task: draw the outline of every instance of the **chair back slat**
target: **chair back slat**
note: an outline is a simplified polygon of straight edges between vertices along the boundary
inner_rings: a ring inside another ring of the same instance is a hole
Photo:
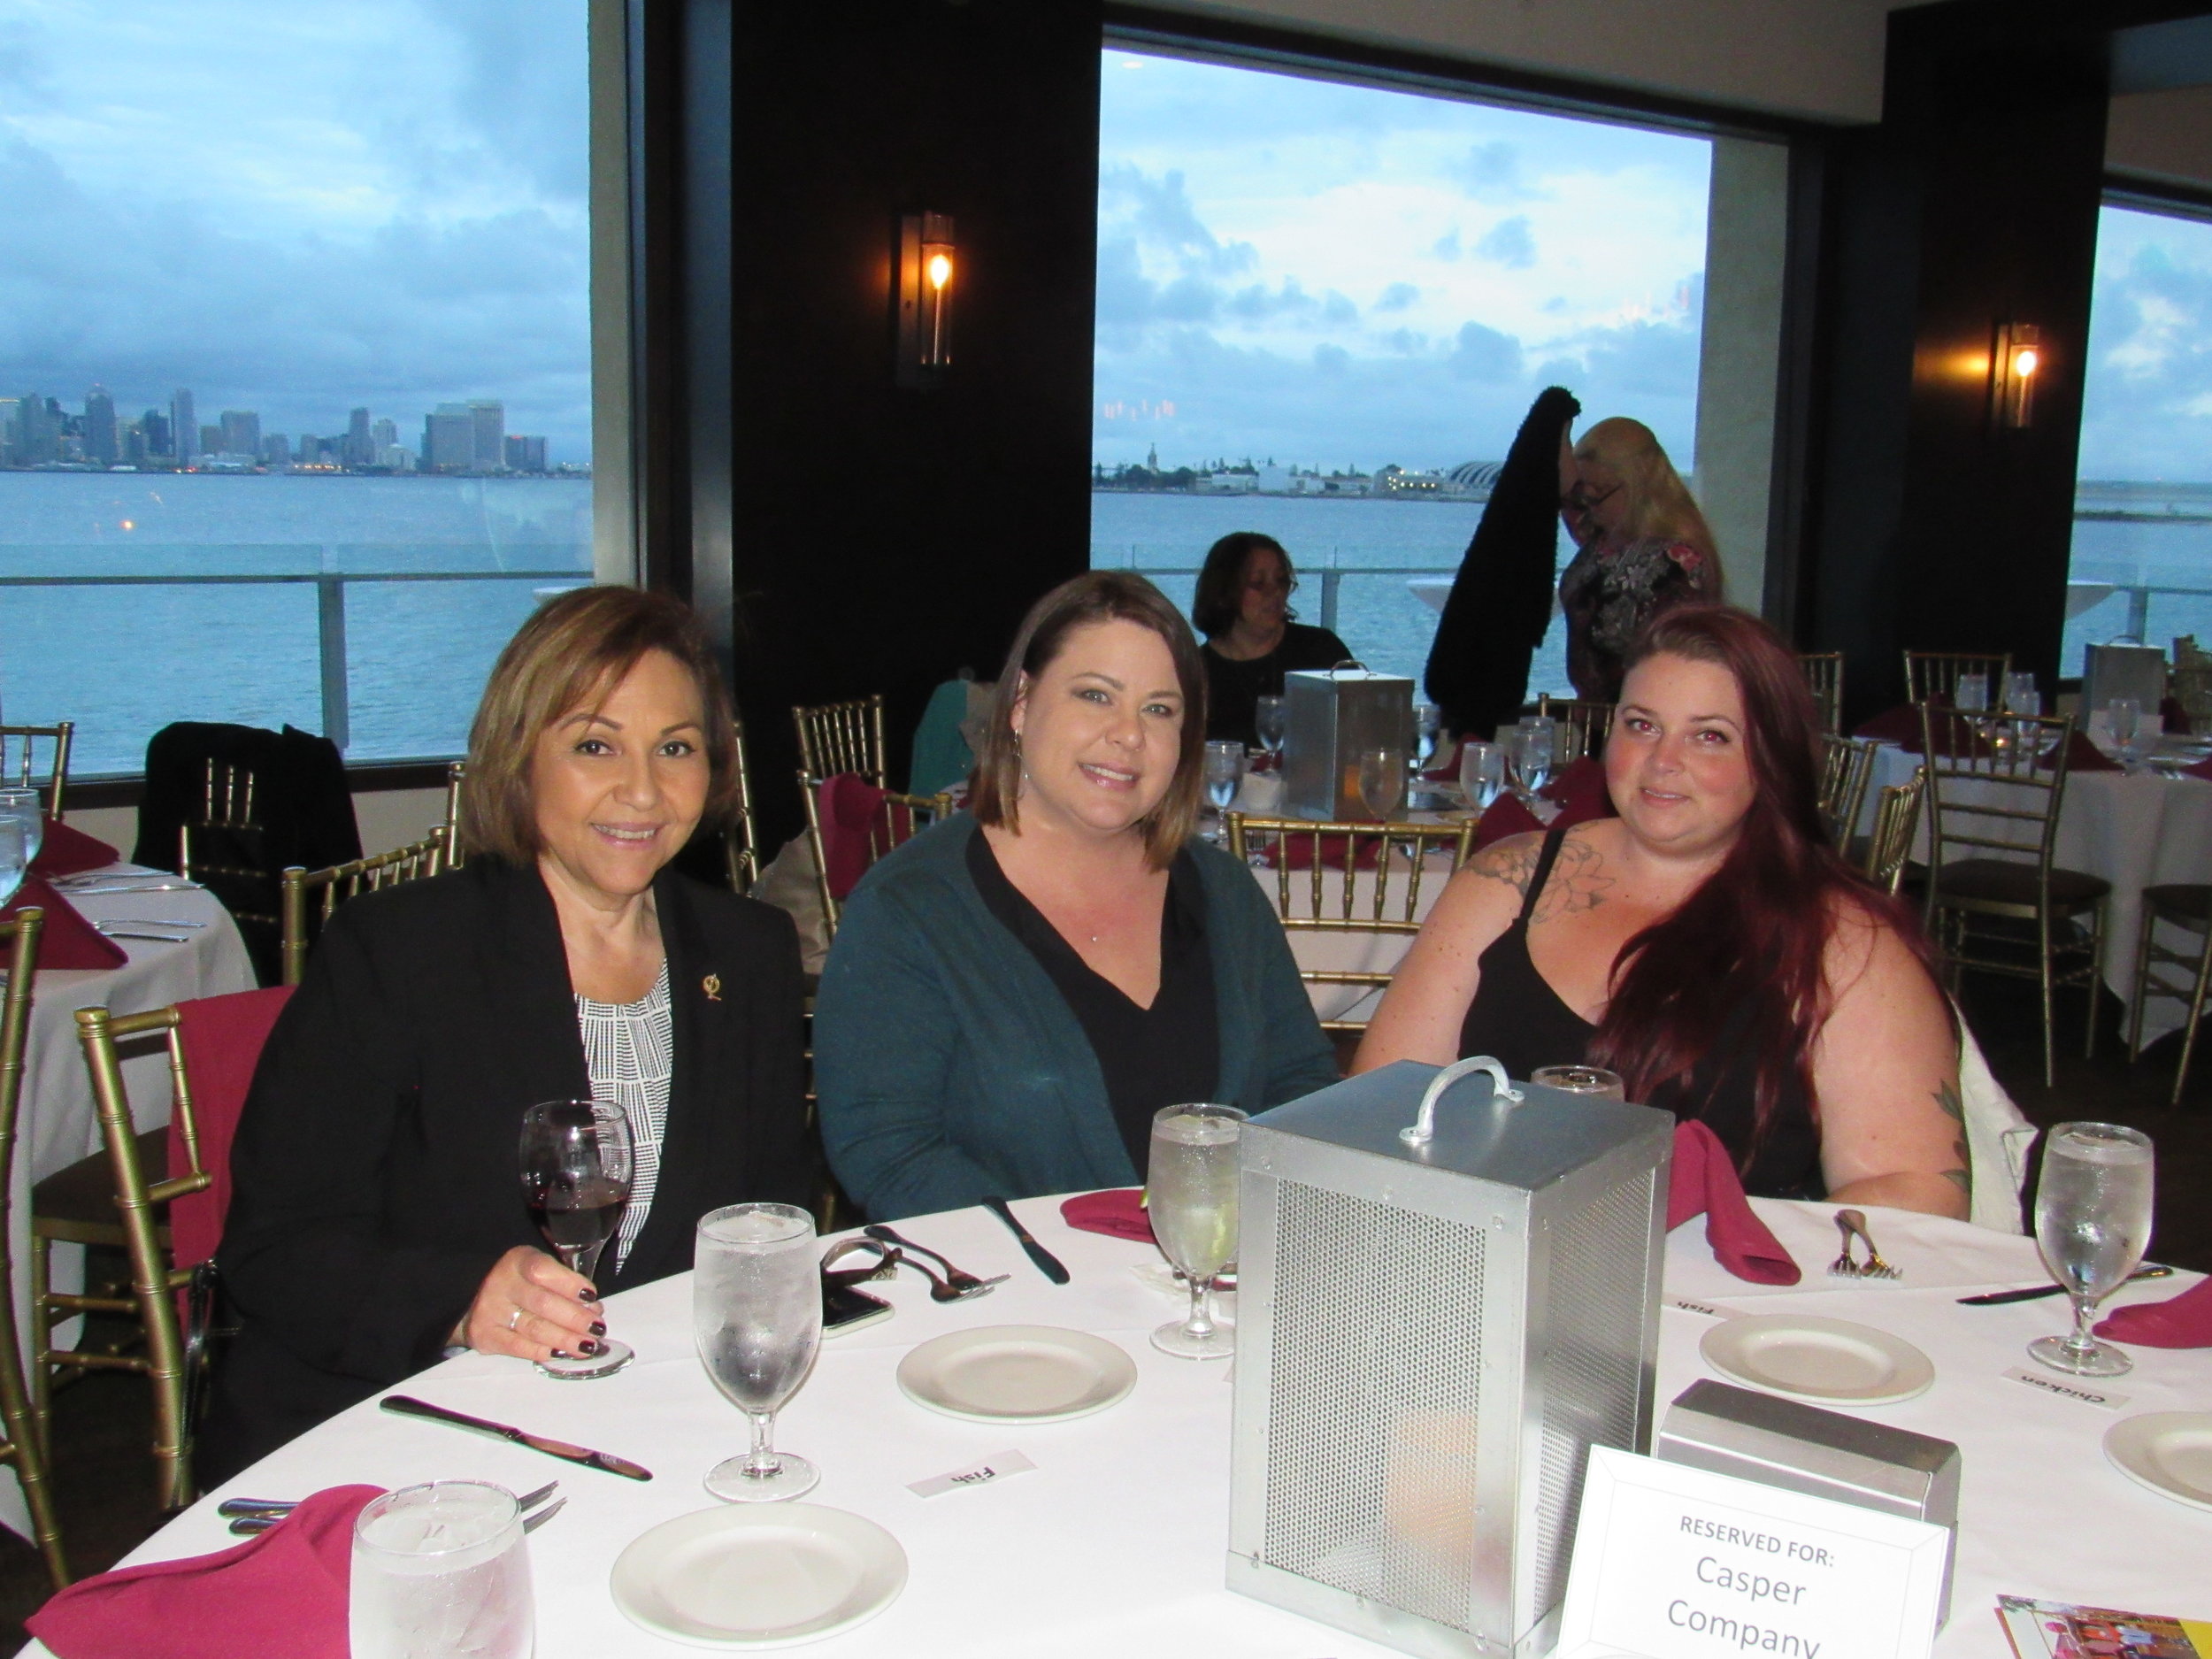
[[[741,716],[734,720],[733,755],[735,798],[731,820],[724,833],[725,854],[731,887],[741,895],[748,894],[759,879],[762,865],[759,838],[750,782],[745,728]]]
[[[1878,796],[1873,831],[1869,839],[1863,871],[1871,882],[1894,895],[1900,889],[1917,826],[1928,775],[1924,766],[1906,784],[1885,787]]]
[[[1830,735],[1823,737],[1823,766],[1817,806],[1834,845],[1847,848],[1855,833],[1877,758],[1877,746],[1871,742]]]
[[[20,742],[13,778],[19,787],[37,787],[34,780],[35,748],[42,742],[49,747],[49,759],[44,783],[46,812],[58,822],[65,818],[69,760],[73,736],[74,722],[63,721],[46,726],[0,725],[0,781],[11,777],[9,758],[13,744]]]
[[[1930,827],[1930,872],[1926,909],[1932,919],[1939,904],[1942,870],[1953,849],[1990,852],[2034,864],[2047,882],[2065,786],[2073,724],[2070,716],[2039,717],[1970,713],[1923,701],[1919,705]]]
[[[1903,652],[1909,701],[1916,704],[1931,701],[1952,701],[1957,680],[1966,674],[1984,674],[1989,691],[1991,707],[1996,706],[2002,694],[2011,659],[2009,654],[1908,651]]]
[[[1823,732],[1833,734],[1841,731],[1845,657],[1841,652],[1798,653],[1797,659],[1819,710]]]
[[[1558,722],[1559,743],[1554,757],[1555,772],[1585,756],[1600,754],[1609,733],[1617,705],[1608,702],[1555,697],[1540,694],[1537,701],[1537,712]]]
[[[949,795],[921,796],[886,790],[867,829],[868,866],[921,831],[949,817],[956,809]],[[807,831],[826,936],[833,940],[841,914],[841,902],[833,889],[824,830],[824,812],[821,793],[829,780],[799,772],[798,780],[806,812]]]
[[[283,984],[299,984],[312,939],[308,924],[309,904],[312,897],[318,924],[327,922],[338,904],[365,891],[375,891],[438,874],[447,868],[448,826],[441,823],[423,840],[387,852],[311,872],[299,866],[288,866],[281,873],[281,910]]]
[[[465,859],[465,850],[459,833],[459,817],[466,779],[466,762],[463,759],[448,763],[444,826],[446,831],[445,867],[459,868]]]
[[[803,775],[823,780],[841,773],[857,773],[879,788],[887,785],[885,733],[885,697],[878,695],[820,705],[793,708]]]

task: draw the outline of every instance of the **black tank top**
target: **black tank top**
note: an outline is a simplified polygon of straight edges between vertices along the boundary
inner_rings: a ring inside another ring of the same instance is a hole
[[[1538,972],[1527,949],[1530,918],[1550,875],[1566,830],[1548,833],[1517,918],[1481,956],[1479,986],[1463,1019],[1459,1047],[1461,1057],[1486,1054],[1497,1057],[1513,1078],[1525,1079],[1540,1066],[1582,1063],[1596,1028],[1570,1008]],[[1663,1086],[1648,1102],[1681,1118],[1700,1118],[1715,1132],[1740,1170],[1752,1141],[1755,1107],[1755,1068],[1739,1051],[1742,1046],[1740,1017],[1724,1033],[1722,1044],[1696,1066],[1690,1087]],[[1743,1177],[1747,1194],[1763,1197],[1818,1199],[1826,1195],[1819,1162],[1819,1137],[1801,1088],[1793,1080],[1786,1089],[1767,1133]]]

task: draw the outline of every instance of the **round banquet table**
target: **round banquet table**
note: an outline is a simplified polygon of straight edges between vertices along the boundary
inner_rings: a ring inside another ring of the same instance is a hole
[[[1181,1302],[1133,1271],[1159,1258],[1150,1247],[1067,1229],[1053,1199],[1018,1204],[1026,1226],[1071,1270],[1068,1286],[1048,1284],[995,1218],[978,1209],[902,1221],[901,1231],[979,1274],[1011,1274],[992,1295],[941,1307],[911,1274],[876,1288],[897,1305],[894,1318],[826,1341],[812,1378],[779,1418],[778,1444],[815,1460],[823,1480],[806,1500],[867,1516],[899,1538],[911,1567],[904,1594],[872,1621],[816,1645],[826,1656],[1121,1659],[1141,1653],[1238,1659],[1347,1659],[1391,1651],[1225,1590],[1230,1428],[1229,1366],[1169,1358],[1146,1339]],[[1970,1310],[1955,1304],[1968,1289],[2043,1281],[2032,1242],[1949,1221],[1876,1210],[1870,1225],[1901,1281],[1839,1281],[1824,1276],[1838,1241],[1828,1205],[1753,1201],[1808,1273],[1794,1289],[1747,1286],[1717,1265],[1694,1220],[1668,1240],[1666,1295],[1740,1311],[1795,1311],[1853,1318],[1902,1335],[1932,1356],[1938,1378],[1925,1395],[1859,1415],[1959,1442],[1964,1467],[1953,1616],[1935,1648],[1941,1659],[2006,1659],[2008,1650],[1993,1611],[1998,1592],[2170,1614],[2211,1614],[2212,1514],[2156,1496],[2106,1463],[2099,1440],[2120,1416],[2212,1402],[2212,1350],[2133,1349],[2138,1369],[2108,1387],[2129,1397],[2124,1414],[2048,1396],[2006,1378],[2029,1340],[2064,1323],[2056,1301]],[[700,1478],[746,1440],[741,1416],[717,1394],[693,1353],[687,1274],[611,1298],[610,1324],[640,1355],[623,1374],[585,1385],[543,1380],[521,1361],[465,1355],[407,1381],[403,1390],[453,1409],[629,1456],[656,1472],[645,1485],[557,1462],[480,1435],[357,1406],[301,1437],[187,1511],[127,1558],[139,1563],[208,1552],[232,1542],[213,1509],[228,1494],[285,1498],[355,1480],[391,1486],[449,1476],[490,1479],[519,1492],[557,1476],[569,1507],[532,1536],[540,1659],[680,1650],[630,1624],[610,1599],[609,1569],[626,1543],[664,1519],[711,1506]],[[1017,1323],[1071,1326],[1108,1337],[1136,1361],[1135,1391],[1111,1409],[1069,1423],[1008,1428],[952,1419],[906,1400],[893,1372],[915,1343],[953,1330]],[[1663,1307],[1655,1410],[1709,1371],[1696,1346],[1713,1316]],[[1035,1470],[925,1500],[905,1486],[1011,1449],[1028,1455]],[[2153,1300],[2173,1293],[2159,1284],[2124,1287],[2115,1300]]]
[[[79,1008],[104,1005],[119,1014],[142,1013],[185,1000],[250,989],[258,982],[236,926],[218,898],[203,887],[64,896],[88,920],[182,920],[200,926],[168,930],[190,935],[181,942],[131,938],[111,940],[128,955],[125,964],[104,970],[42,970],[35,978],[10,1196],[9,1239],[19,1328],[29,1346],[29,1215],[33,1186],[103,1148],[96,1107],[73,1017]],[[127,1058],[123,1068],[137,1125],[145,1130],[167,1123],[172,1101],[165,1052],[151,1048]],[[12,1467],[0,1470],[0,1524],[27,1535],[28,1520]],[[81,1248],[58,1244],[53,1250],[53,1288],[73,1292],[81,1286]],[[119,864],[98,875],[178,878]]]

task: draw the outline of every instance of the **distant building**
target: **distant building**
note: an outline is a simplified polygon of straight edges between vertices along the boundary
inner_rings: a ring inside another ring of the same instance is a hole
[[[388,418],[380,418],[373,422],[371,430],[372,465],[385,465],[380,458],[384,450],[398,444],[398,434],[396,423]]]
[[[440,405],[426,419],[420,465],[423,472],[436,473],[460,473],[476,470],[476,420],[469,405],[449,403]]]
[[[226,410],[220,416],[220,449],[224,454],[258,457],[262,451],[260,421],[257,411]]]
[[[35,466],[60,461],[62,426],[53,402],[33,391],[25,395],[18,405],[15,424],[14,464],[19,466]]]
[[[225,449],[223,427],[213,425],[204,425],[197,427],[198,440],[193,453],[195,458],[222,454]]]
[[[505,466],[504,441],[504,410],[503,402],[492,400],[472,400],[467,406],[472,423],[473,470],[488,472],[503,470]]]
[[[365,406],[351,410],[343,445],[342,462],[349,466],[366,466],[373,463],[374,446],[371,433],[370,412]]]
[[[87,393],[85,402],[83,443],[86,458],[98,466],[115,465],[119,458],[117,426],[113,401],[104,387],[96,383]]]
[[[201,429],[196,423],[192,392],[180,388],[173,392],[171,403],[171,423],[175,442],[174,452],[180,463],[188,463],[205,447],[200,441]]]
[[[289,441],[283,434],[272,434],[264,440],[260,450],[263,465],[274,468],[281,468],[288,464],[291,453]],[[302,439],[303,449],[312,443],[312,440]]]
[[[16,419],[22,400],[15,397],[0,397],[0,465],[15,465]]]
[[[148,409],[142,416],[137,424],[142,434],[145,449],[150,457],[173,457],[175,453],[173,426],[169,418],[156,409]]]
[[[509,435],[504,440],[503,463],[508,471],[519,472],[541,473],[547,471],[547,440],[544,436]]]
[[[119,428],[119,465],[134,468],[142,466],[150,459],[145,431],[138,420],[122,422]]]
[[[395,473],[406,473],[415,472],[417,464],[416,453],[395,442],[380,445],[374,464]],[[380,421],[380,426],[391,424]]]

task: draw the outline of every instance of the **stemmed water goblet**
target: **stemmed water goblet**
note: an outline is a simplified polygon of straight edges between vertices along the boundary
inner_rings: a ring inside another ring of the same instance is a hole
[[[1417,772],[1427,771],[1440,746],[1442,717],[1440,709],[1433,703],[1421,703],[1413,706],[1415,749],[1412,769]]]
[[[0,909],[12,902],[23,881],[29,860],[27,849],[24,826],[19,819],[0,818]]]
[[[2140,762],[2140,741],[2143,710],[2139,700],[2133,697],[2116,697],[2108,703],[2108,729],[2124,771],[2132,774]]]
[[[526,1204],[546,1240],[569,1270],[590,1279],[605,1245],[617,1235],[628,1201],[634,1166],[633,1136],[626,1113],[618,1102],[604,1100],[541,1102],[526,1110],[521,1129],[519,1162]],[[537,1364],[543,1375],[563,1379],[591,1379],[612,1374],[628,1363],[634,1353],[626,1344],[601,1336],[591,1355],[556,1356]]]
[[[1479,813],[1486,810],[1504,791],[1506,785],[1506,763],[1504,754],[1496,743],[1463,742],[1460,758],[1460,773],[1463,790],[1470,807]]]
[[[1206,744],[1203,777],[1208,798],[1214,809],[1217,821],[1212,835],[1217,841],[1221,838],[1220,816],[1231,808],[1241,787],[1248,757],[1242,742],[1233,741],[1211,741]]]
[[[43,833],[43,811],[38,790],[27,786],[0,787],[0,818],[14,818],[23,825],[26,864],[36,859],[42,846]]]
[[[1403,800],[1407,779],[1405,752],[1394,748],[1384,747],[1363,750],[1359,757],[1358,781],[1360,795],[1371,817],[1377,822],[1390,822]]]
[[[1278,695],[1258,696],[1256,704],[1256,729],[1262,747],[1270,757],[1280,755],[1286,741],[1287,726],[1286,697]]]
[[[745,1202],[711,1210],[697,1223],[693,1297],[695,1335],[703,1363],[719,1391],[748,1416],[752,1431],[749,1451],[718,1463],[704,1478],[708,1492],[729,1502],[781,1501],[798,1497],[817,1486],[820,1472],[809,1460],[772,1448],[775,1414],[803,1384],[814,1362],[821,1337],[823,1295],[813,1218],[803,1210],[780,1203]]]
[[[1231,1105],[1196,1103],[1165,1107],[1155,1114],[1149,1150],[1147,1196],[1148,1217],[1164,1254],[1186,1279],[1191,1302],[1187,1317],[1159,1326],[1150,1336],[1153,1345],[1171,1355],[1202,1360],[1228,1357],[1234,1350],[1233,1327],[1211,1317],[1210,1295],[1214,1277],[1236,1258],[1238,1245],[1238,1142],[1247,1113]]]
[[[1525,721],[1509,734],[1506,742],[1506,758],[1515,795],[1532,809],[1536,796],[1548,780],[1554,763],[1554,723],[1545,719],[1540,725]]]
[[[2028,1346],[2031,1356],[2047,1367],[2076,1375],[2110,1377],[2131,1371],[2132,1363],[2124,1352],[2094,1338],[2093,1327],[2096,1305],[2134,1271],[2147,1248],[2153,1218],[2154,1148],[2149,1137],[2130,1127],[2095,1122],[2071,1122],[2053,1127],[2047,1139],[2035,1211],[2035,1234],[2045,1264],[2071,1300],[2076,1321],[2071,1334],[2039,1339]]]

